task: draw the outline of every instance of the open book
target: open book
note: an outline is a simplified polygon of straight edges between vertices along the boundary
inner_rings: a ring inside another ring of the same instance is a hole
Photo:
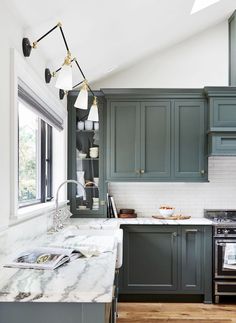
[[[40,247],[36,248],[29,249],[21,253],[11,262],[3,266],[6,267],[26,268],[37,269],[42,269],[51,270],[56,268],[67,262],[74,260],[81,256],[81,253],[73,249],[57,248]]]

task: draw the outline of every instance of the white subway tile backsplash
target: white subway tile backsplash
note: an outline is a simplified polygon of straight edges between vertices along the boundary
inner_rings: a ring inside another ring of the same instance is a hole
[[[118,208],[134,208],[140,217],[150,216],[158,214],[159,205],[166,204],[176,207],[176,213],[180,212],[185,215],[190,215],[196,217],[203,217],[203,209],[212,209],[216,208],[223,209],[236,209],[236,157],[230,156],[218,157],[209,157],[208,162],[208,176],[209,182],[203,183],[164,183],[160,182],[154,183],[110,183],[109,186],[110,193],[114,196]]]

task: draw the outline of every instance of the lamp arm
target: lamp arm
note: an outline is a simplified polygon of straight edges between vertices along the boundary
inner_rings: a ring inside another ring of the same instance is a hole
[[[57,28],[60,27],[61,29],[61,23],[60,22],[56,24],[58,25],[56,25],[46,33],[34,42],[33,41],[33,46],[37,46],[35,45],[39,42],[49,34]]]
[[[65,44],[65,46],[68,52],[70,52],[66,39],[61,25],[59,26],[62,36],[63,40]]]

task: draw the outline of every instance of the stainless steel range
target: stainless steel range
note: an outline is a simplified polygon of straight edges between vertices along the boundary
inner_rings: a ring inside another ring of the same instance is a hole
[[[205,218],[212,220],[214,225],[213,234],[213,278],[215,303],[219,303],[220,296],[227,295],[236,296],[236,210],[205,210],[204,213]]]

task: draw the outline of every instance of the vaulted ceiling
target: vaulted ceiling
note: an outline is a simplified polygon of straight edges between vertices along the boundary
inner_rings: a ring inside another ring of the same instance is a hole
[[[64,31],[71,49],[72,55],[76,56],[89,81],[94,81],[104,77],[110,73],[121,69],[132,64],[142,58],[171,46],[183,40],[228,18],[236,7],[236,0],[222,0],[190,16],[194,0],[86,0],[39,0],[4,0],[13,15],[18,17],[23,25],[24,33],[32,42],[55,25],[58,21],[62,22]],[[65,58],[65,49],[58,29],[40,43],[37,50],[42,52],[47,61],[48,66],[53,69],[59,67]],[[79,72],[75,67],[74,75],[75,83],[81,79]]]

